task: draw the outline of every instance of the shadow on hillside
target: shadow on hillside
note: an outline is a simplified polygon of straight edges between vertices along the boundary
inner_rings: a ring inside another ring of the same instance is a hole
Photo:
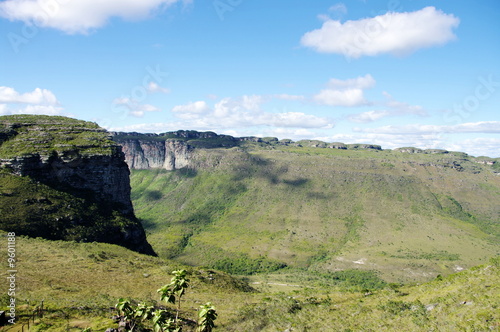
[[[309,184],[310,180],[305,178],[297,178],[299,179],[291,180],[283,180],[282,182],[285,184],[295,187],[304,187],[308,182]]]
[[[161,191],[157,190],[146,190],[143,194],[144,197],[146,201],[150,202],[151,201],[155,201],[159,200],[163,197],[163,193]]]
[[[195,177],[198,173],[195,169],[187,167],[183,167],[185,168],[176,169],[171,172],[174,172],[178,175],[187,178],[191,178]]]
[[[143,227],[146,231],[152,231],[158,228],[158,225],[152,220],[148,218],[140,218],[137,220],[139,220]]]
[[[239,163],[234,166],[233,171],[233,180],[240,181],[248,178],[255,177],[267,180],[270,184],[277,185],[282,184],[296,188],[304,188],[310,183],[310,179],[303,177],[297,177],[294,179],[282,179],[289,171],[288,166],[284,165],[277,165],[274,161],[246,153],[246,158],[242,159]]]

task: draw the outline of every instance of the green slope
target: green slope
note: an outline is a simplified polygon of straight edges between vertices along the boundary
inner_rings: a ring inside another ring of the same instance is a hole
[[[44,311],[43,317],[37,316],[29,331],[81,331],[88,326],[94,331],[104,331],[108,328],[118,328],[117,324],[110,318],[118,313],[113,309],[119,298],[127,298],[136,301],[145,301],[150,305],[165,306],[156,290],[170,281],[172,270],[187,268],[191,282],[183,302],[181,317],[193,319],[200,304],[211,301],[221,306],[218,310],[226,318],[239,307],[237,301],[244,303],[243,298],[253,296],[253,289],[243,282],[223,273],[206,269],[190,268],[175,262],[138,253],[116,245],[100,243],[79,243],[68,241],[50,241],[39,238],[15,237],[16,263],[15,285],[16,315],[15,324],[2,327],[2,331],[20,331],[24,324],[24,331],[28,330],[28,320],[33,314],[34,310],[43,303]],[[5,310],[12,299],[8,294],[9,283],[5,282],[0,287],[0,310]],[[7,250],[0,250],[0,261],[7,262]],[[6,268],[0,271],[0,277],[4,280],[10,275]],[[0,231],[0,239],[7,244],[6,233]]]
[[[500,209],[498,202],[500,191],[500,177],[495,174],[491,166],[477,163],[475,159],[460,153],[438,154],[411,154],[392,151],[364,150],[344,150],[282,146],[266,147],[251,146],[226,149],[196,149],[193,168],[169,172],[157,170],[133,170],[131,176],[132,198],[136,212],[149,233],[148,239],[160,256],[174,258],[186,264],[218,267],[234,273],[246,274],[250,271],[272,271],[284,266],[324,271],[353,268],[381,271],[384,279],[391,281],[429,279],[440,273],[445,274],[478,264],[498,253]]]
[[[500,262],[497,258],[486,264],[420,285],[401,287],[397,285],[381,288],[375,284],[371,291],[348,287],[348,292],[340,279],[342,274],[312,278],[312,272],[302,279],[291,275],[281,280],[260,275],[251,277],[260,281],[257,293],[245,283],[223,273],[203,268],[189,268],[190,286],[183,300],[181,318],[195,318],[200,303],[211,301],[216,307],[219,314],[214,331],[284,331],[288,329],[299,331],[497,331],[500,327],[499,305]],[[16,241],[16,324],[3,327],[2,331],[21,331],[23,325],[26,332],[28,319],[43,301],[45,314],[31,322],[30,331],[81,331],[89,326],[94,331],[104,331],[108,328],[118,328],[111,318],[116,313],[112,308],[119,298],[123,297],[157,306],[162,305],[156,290],[170,280],[172,270],[185,267],[174,261],[139,254],[119,246],[100,243],[79,243],[28,238],[17,236]],[[1,288],[0,305],[3,311],[11,300],[6,291],[9,285],[5,283]],[[1,250],[0,260],[7,262],[7,250]],[[359,281],[365,286],[372,277],[365,275]],[[5,279],[9,273],[5,269],[0,272],[0,277]],[[192,331],[186,325],[184,331]],[[7,240],[2,232],[0,238]]]
[[[245,306],[232,321],[221,328],[225,331],[298,331],[468,331],[500,331],[500,288],[499,259],[475,268],[421,285],[400,288],[395,286],[381,291],[361,293],[327,293],[314,288],[292,292],[292,296],[285,294],[264,297],[260,302]]]

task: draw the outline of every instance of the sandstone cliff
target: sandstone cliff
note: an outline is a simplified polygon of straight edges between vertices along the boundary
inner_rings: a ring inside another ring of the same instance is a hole
[[[143,227],[135,217],[130,197],[129,170],[120,146],[110,140],[107,132],[93,123],[61,117],[37,116],[0,116],[0,228],[31,236],[40,236],[52,239],[104,242],[118,244],[143,253],[155,254],[147,241]]]
[[[350,149],[354,150],[365,149],[381,150],[380,145],[364,144],[326,143],[318,140],[303,140],[296,142],[289,139],[285,139],[279,140],[275,137],[234,137],[227,135],[221,135],[211,132],[202,132],[181,130],[179,131],[162,133],[160,134],[145,134],[134,132],[129,133],[121,132],[116,132],[112,133],[114,141],[121,145],[125,154],[125,160],[130,169],[162,169],[171,170],[180,169],[186,167],[191,167],[195,168],[201,164],[196,159],[196,149],[228,148],[251,144],[257,144],[264,146],[282,145],[287,146],[344,149]]]

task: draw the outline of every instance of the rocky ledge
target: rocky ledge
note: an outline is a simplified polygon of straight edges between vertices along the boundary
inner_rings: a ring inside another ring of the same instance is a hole
[[[143,227],[134,214],[130,196],[129,170],[124,158],[121,146],[109,139],[110,134],[94,123],[63,117],[20,115],[18,116],[0,116],[0,211],[3,216],[0,220],[0,228],[31,236],[44,235],[51,239],[68,239],[80,241],[97,241],[118,244],[146,254],[155,254],[147,241]],[[53,212],[50,206],[61,200],[57,193],[64,193],[73,206],[82,205],[80,209],[61,209]],[[30,188],[23,188],[23,183],[12,176],[23,178],[45,186],[44,193],[38,192],[35,185]],[[15,220],[16,214],[22,217],[28,209],[40,214],[36,219],[29,215],[20,220]],[[22,200],[21,204],[13,209],[9,205],[17,199]],[[44,202],[42,207],[35,209],[35,202]],[[20,183],[16,188],[12,183]],[[94,208],[93,214],[88,212]]]

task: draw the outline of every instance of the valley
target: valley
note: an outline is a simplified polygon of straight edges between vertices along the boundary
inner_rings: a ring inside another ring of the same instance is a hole
[[[442,331],[498,331],[499,260],[500,181],[498,159],[471,156],[458,152],[404,148],[386,151],[375,145],[282,140],[250,137],[238,138],[207,132],[181,131],[162,134],[108,133],[93,123],[61,117],[31,116],[0,117],[0,227],[5,246],[15,233],[15,292],[1,292],[0,303],[5,309],[15,299],[16,323],[2,327],[3,331],[104,331],[118,327],[116,305],[121,297],[136,305],[141,302],[173,318],[175,308],[161,300],[156,290],[169,282],[173,271],[185,270],[190,284],[179,313],[184,331],[194,331],[201,304],[211,302],[218,312],[215,331],[325,331],[334,327],[341,331],[375,330]],[[9,251],[1,250],[0,260],[8,263]],[[0,277],[9,277],[8,269],[2,269]],[[144,331],[152,327],[145,322]]]

